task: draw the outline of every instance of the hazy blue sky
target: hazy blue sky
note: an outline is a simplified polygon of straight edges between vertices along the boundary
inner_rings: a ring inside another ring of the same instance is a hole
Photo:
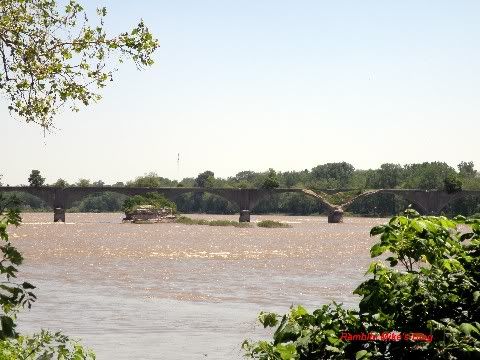
[[[93,8],[104,3],[110,11],[106,26],[114,32],[131,28],[142,16],[161,42],[154,67],[138,73],[132,64],[122,65],[114,83],[103,92],[103,101],[78,113],[65,112],[56,120],[57,130],[44,138],[39,128],[10,118],[4,101],[0,100],[1,138],[3,153],[0,172],[4,174],[3,183],[25,183],[31,169],[40,169],[50,183],[61,177],[73,182],[81,177],[108,182],[125,181],[149,171],[171,178],[193,176],[209,168],[218,176],[228,176],[242,170],[265,170],[270,167],[280,170],[309,169],[318,164],[345,160],[360,168],[373,168],[385,162],[407,163],[438,160],[445,161],[454,166],[462,160],[473,160],[479,169],[480,61],[480,1],[397,1],[341,1],[218,0],[214,1],[87,1],[85,5]],[[177,153],[180,153],[180,168],[177,172]]]

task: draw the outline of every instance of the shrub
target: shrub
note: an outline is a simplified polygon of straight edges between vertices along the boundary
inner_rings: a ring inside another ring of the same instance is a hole
[[[380,261],[373,261],[366,272],[372,277],[360,284],[354,293],[362,296],[358,310],[346,310],[340,305],[333,303],[316,310],[311,314],[301,307],[292,308],[288,314],[282,317],[269,313],[260,313],[259,320],[266,327],[277,327],[272,341],[244,342],[243,346],[247,356],[257,359],[472,359],[480,357],[480,263],[480,220],[460,217],[450,220],[444,217],[420,216],[414,210],[408,210],[403,215],[394,217],[385,225],[373,227],[371,236],[380,236],[380,240],[370,249],[371,257],[377,257],[389,252],[387,259],[388,266]],[[402,337],[399,341],[350,341],[342,337],[342,333],[384,333],[393,331],[403,334],[415,332],[433,336],[432,341],[413,341]],[[470,230],[462,233],[456,228],[460,224],[466,224]]]
[[[268,228],[291,228],[292,226],[288,224],[279,222],[278,221],[268,220],[263,220],[257,223],[258,228],[259,227]]]
[[[234,221],[228,220],[212,220],[198,219],[194,219],[184,216],[180,216],[174,221],[177,223],[188,225],[200,225],[219,226],[223,226],[246,227],[251,227],[251,224],[247,223],[242,223]]]

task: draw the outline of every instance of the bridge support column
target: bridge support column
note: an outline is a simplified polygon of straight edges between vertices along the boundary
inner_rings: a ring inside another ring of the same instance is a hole
[[[240,213],[239,222],[250,222],[250,210],[241,210]]]
[[[64,208],[60,208],[56,207],[55,209],[54,207],[54,222],[64,222],[65,224],[65,210]]]
[[[343,215],[344,213],[342,209],[340,208],[336,208],[330,211],[329,210],[328,219],[328,223],[339,223],[343,222]]]

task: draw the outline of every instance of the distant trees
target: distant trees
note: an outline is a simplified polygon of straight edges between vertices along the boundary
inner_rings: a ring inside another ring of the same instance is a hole
[[[57,187],[64,188],[69,186],[68,182],[65,180],[61,178],[59,178],[56,182],[52,184],[52,186]]]
[[[117,181],[113,187],[129,186],[158,188],[165,187],[236,188],[274,188],[278,187],[297,188],[306,188],[317,190],[336,188],[361,190],[386,188],[435,189],[453,192],[462,189],[480,190],[480,177],[472,161],[462,161],[458,166],[458,171],[444,162],[428,162],[404,165],[389,163],[385,163],[376,169],[360,170],[345,162],[330,163],[316,166],[310,170],[306,169],[297,171],[276,172],[273,168],[263,172],[247,170],[239,172],[234,176],[226,178],[216,178],[214,172],[210,170],[203,171],[195,177],[184,178],[180,182],[159,176],[156,172],[151,172],[138,177],[126,184]],[[323,211],[314,201],[300,194],[282,194],[260,201],[253,211],[260,213],[280,212],[294,214],[307,214]],[[218,196],[206,193],[187,193],[176,199],[179,210],[183,212],[234,213],[238,210],[236,205]],[[408,204],[403,198],[389,194],[377,194],[361,200],[354,204],[349,210],[357,214],[386,216],[395,214],[404,209]],[[98,199],[99,195],[76,207],[77,210],[119,211],[119,199],[113,201],[109,198]],[[445,210],[450,214],[469,214],[480,211],[477,198],[467,199],[462,198],[449,205]],[[87,179],[80,179],[74,186],[86,187],[92,186],[109,188],[102,180],[92,182]],[[69,186],[65,180],[59,178],[53,186],[64,187]]]
[[[344,162],[340,162],[336,163],[329,163],[317,166],[312,169],[311,172],[313,179],[317,185],[314,187],[333,188],[344,188],[348,187],[351,178],[355,170],[355,168],[351,164]]]
[[[398,164],[386,163],[380,166],[380,169],[371,172],[367,175],[366,184],[366,188],[387,188],[392,189],[397,187],[401,184],[403,172],[402,166]]]
[[[213,187],[215,180],[214,173],[211,171],[207,170],[199,174],[195,180],[195,186],[198,187],[204,188]]]
[[[474,168],[474,164],[472,161],[466,162],[463,161],[458,164],[459,175],[463,177],[474,177],[477,175],[477,171]]]
[[[277,175],[274,169],[270,168],[264,181],[261,187],[265,189],[272,189],[277,188],[280,186]]]
[[[418,164],[410,164],[405,166],[404,170],[406,174],[405,182],[403,184],[402,188],[435,189],[443,189],[444,185],[444,181],[448,175],[455,174],[455,169],[443,162],[426,162]]]
[[[462,189],[462,183],[457,174],[448,174],[444,180],[444,190],[448,193],[452,193],[463,190]]]
[[[127,186],[134,187],[175,187],[177,184],[177,182],[160,176],[155,172],[151,172],[139,177],[138,177],[133,181],[127,182]]]
[[[43,186],[45,182],[45,178],[40,175],[40,171],[38,170],[32,170],[30,175],[28,179],[29,185],[32,187],[38,187]]]
[[[75,186],[80,187],[87,187],[91,186],[91,183],[89,179],[81,178],[80,178],[75,185]]]

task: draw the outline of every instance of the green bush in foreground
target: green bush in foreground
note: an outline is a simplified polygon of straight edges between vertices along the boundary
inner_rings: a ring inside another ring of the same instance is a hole
[[[268,220],[263,220],[257,223],[258,228],[259,227],[268,228],[291,228],[292,226],[288,224],[279,222],[278,221]]]
[[[247,357],[265,360],[284,359],[480,359],[480,220],[460,217],[450,220],[444,217],[422,216],[409,209],[404,215],[392,218],[388,224],[374,227],[371,231],[372,236],[380,235],[380,240],[370,250],[372,258],[388,252],[387,266],[380,261],[373,261],[366,273],[372,277],[360,284],[354,293],[362,296],[358,310],[348,310],[335,303],[327,305],[310,313],[300,306],[291,309],[289,313],[283,316],[271,313],[261,313],[258,320],[266,327],[276,327],[272,341],[244,342],[243,346]],[[402,337],[396,341],[377,340],[350,341],[341,334],[380,334],[393,332],[403,334],[421,333],[433,337],[428,341],[420,341]],[[462,233],[456,228],[461,224],[466,225],[469,231]]]

